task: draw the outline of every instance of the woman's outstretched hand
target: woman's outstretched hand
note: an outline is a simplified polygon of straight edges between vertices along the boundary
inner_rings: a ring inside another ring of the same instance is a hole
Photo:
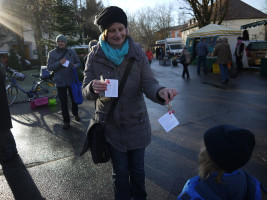
[[[169,104],[170,101],[172,101],[172,99],[179,93],[175,90],[177,89],[164,88],[160,90],[159,89],[158,94],[161,98],[165,100],[166,104]]]

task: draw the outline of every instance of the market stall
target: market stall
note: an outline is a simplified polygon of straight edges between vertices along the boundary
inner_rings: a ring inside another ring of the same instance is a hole
[[[232,54],[233,55],[235,50],[237,38],[239,36],[241,36],[242,32],[241,30],[233,29],[226,26],[215,24],[209,24],[192,33],[188,35],[186,43],[187,47],[193,58],[196,58],[196,46],[197,44],[200,40],[200,38],[205,38],[208,46],[209,53],[207,57],[207,67],[210,71],[212,69],[212,65],[216,62],[216,58],[212,57],[211,56],[212,53],[218,37],[227,37],[228,39],[228,43],[229,43]]]

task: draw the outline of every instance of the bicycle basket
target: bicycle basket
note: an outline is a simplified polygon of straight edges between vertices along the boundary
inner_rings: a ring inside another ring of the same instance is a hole
[[[18,72],[14,72],[13,75],[17,80],[23,81],[26,77],[26,75],[22,73]]]
[[[46,79],[50,78],[50,72],[47,68],[47,66],[42,66],[41,65],[40,76],[42,79]]]

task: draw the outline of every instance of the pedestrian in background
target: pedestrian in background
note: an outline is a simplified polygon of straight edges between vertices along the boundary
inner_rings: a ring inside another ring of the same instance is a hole
[[[219,125],[207,130],[204,135],[204,146],[199,155],[199,175],[188,180],[183,189],[182,193],[178,196],[178,200],[212,199],[243,200],[245,199],[250,200],[261,200],[261,188],[263,188],[258,180],[240,168],[244,166],[250,159],[255,145],[255,137],[253,133],[248,130],[228,125]]]
[[[162,104],[169,103],[178,92],[174,89],[162,87],[154,77],[148,60],[145,54],[139,45],[135,43],[128,33],[127,24],[128,26],[126,13],[120,8],[115,6],[111,6],[106,8],[95,17],[95,23],[99,28],[101,32],[98,43],[90,53],[84,73],[83,92],[84,96],[88,99],[96,100],[96,108],[94,118],[99,123],[105,123],[108,111],[114,98],[104,97],[100,94],[106,90],[107,85],[104,81],[100,81],[100,75],[105,79],[117,79],[120,84],[121,80],[130,58],[134,60],[124,88],[120,96],[119,101],[114,110],[109,116],[108,120],[105,127],[105,137],[110,146],[111,160],[113,168],[114,191],[116,200],[124,200],[137,199],[142,200],[146,199],[144,160],[145,153],[145,149],[151,141],[151,128],[143,93],[148,98],[157,103]]]
[[[156,49],[156,59],[158,59],[160,51],[158,47]]]
[[[232,62],[232,56],[230,48],[230,46],[228,43],[228,42],[227,38],[222,38],[224,39],[218,38],[217,39],[218,43],[214,48],[213,56],[217,56],[217,62],[219,65],[220,70],[220,74],[222,81],[222,83],[226,84],[227,83],[229,79],[228,72],[228,63],[231,62]]]
[[[87,60],[88,56],[92,50],[93,46],[97,45],[98,41],[94,39],[92,41],[91,39],[88,45],[88,54],[84,57],[85,65],[86,65]]]
[[[5,77],[4,73],[5,71],[5,66],[3,66],[1,62],[0,71],[0,119],[1,123],[0,130],[0,163],[6,162],[6,161],[10,160],[13,156],[17,154],[17,150],[15,141],[12,133],[10,129],[12,128],[12,123],[9,108],[6,94]]]
[[[208,47],[206,43],[206,39],[205,38],[201,38],[200,42],[197,44],[196,49],[197,54],[198,58],[198,61],[197,72],[199,76],[201,71],[201,65],[203,68],[203,73],[205,74],[209,73],[207,72],[206,59],[206,58],[208,54]]]
[[[56,38],[57,47],[49,52],[48,54],[47,69],[54,72],[54,80],[56,84],[58,92],[58,96],[60,101],[61,108],[63,119],[64,124],[63,125],[63,129],[68,129],[70,126],[70,117],[68,109],[68,100],[67,91],[68,91],[72,104],[72,113],[76,121],[80,121],[80,118],[78,114],[78,105],[74,101],[72,94],[72,91],[70,86],[74,79],[73,74],[73,66],[77,69],[81,67],[80,61],[75,51],[67,48],[67,38],[63,35],[58,35]]]
[[[153,55],[152,51],[148,48],[146,52],[145,53],[147,57],[150,64],[152,63]]]
[[[238,71],[242,71],[243,69],[243,64],[242,59],[244,52],[244,42],[243,44],[242,39],[240,36],[237,38],[237,42],[234,55],[235,55],[236,59],[237,69]]]
[[[181,57],[182,56],[185,55],[186,60],[185,61],[183,64],[183,70],[182,77],[185,78],[185,73],[186,75],[188,80],[190,77],[188,69],[188,65],[190,64],[191,59],[191,55],[187,48],[187,46],[184,46],[182,53]]]
[[[98,41],[96,40],[91,40],[89,43],[89,48],[88,52],[90,53],[92,49],[93,46],[97,45]]]

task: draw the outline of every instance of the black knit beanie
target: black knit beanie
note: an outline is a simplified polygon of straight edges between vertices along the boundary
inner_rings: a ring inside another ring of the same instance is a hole
[[[238,128],[230,125],[220,125],[212,128],[206,131],[204,135],[204,139],[205,145],[210,156],[213,161],[221,168],[227,172],[231,172],[244,166],[249,160],[253,151],[255,144],[255,138],[254,134],[247,130]]]
[[[125,13],[121,8],[115,6],[111,6],[104,9],[104,10],[97,15],[95,17],[94,25],[95,24],[100,28],[98,29],[102,32],[110,25],[114,23],[114,22],[118,22],[122,24],[127,28],[127,17]]]

